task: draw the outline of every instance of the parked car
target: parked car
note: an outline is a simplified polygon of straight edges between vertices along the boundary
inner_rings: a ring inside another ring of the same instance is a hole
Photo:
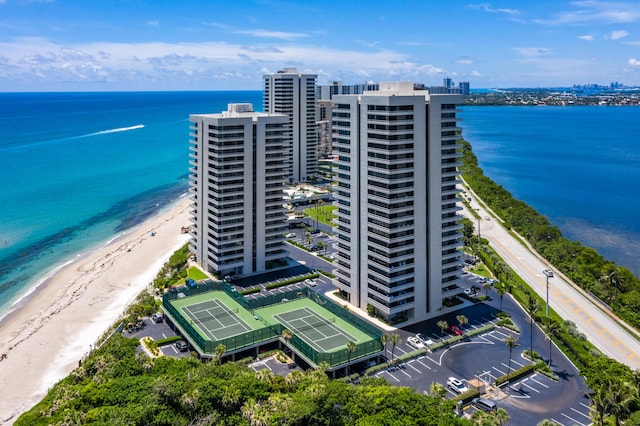
[[[461,380],[454,377],[449,377],[447,380],[447,387],[454,391],[456,393],[460,394],[468,391],[468,389],[466,385]]]
[[[490,400],[483,398],[474,398],[472,401],[472,405],[478,409],[489,413],[494,412],[498,409],[496,403]]]
[[[423,342],[424,345],[428,347],[429,346],[433,344],[434,344],[433,340],[424,337],[421,333],[417,333],[416,336],[416,338]]]
[[[314,279],[306,279],[305,282],[308,286],[313,287],[317,286],[317,281]]]
[[[417,337],[411,336],[407,338],[407,343],[412,346],[418,349],[425,348],[425,346],[423,342],[419,339]]]
[[[285,238],[289,239],[297,237],[295,233],[287,233],[285,236]]]
[[[187,342],[183,340],[180,340],[175,343],[175,347],[181,352],[186,352],[188,349],[188,344]]]
[[[151,317],[152,321],[156,323],[160,323],[163,322],[163,314],[161,313],[154,313]]]
[[[449,332],[452,334],[457,336],[462,335],[462,332],[459,327],[455,325],[451,325],[449,328]]]

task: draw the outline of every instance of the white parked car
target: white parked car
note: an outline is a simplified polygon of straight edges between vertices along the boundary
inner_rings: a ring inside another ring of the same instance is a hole
[[[418,349],[423,348],[425,348],[425,344],[421,340],[416,337],[412,336],[411,336],[407,338],[407,343],[412,346]]]
[[[420,340],[426,347],[428,347],[434,343],[431,339],[427,338],[424,337],[421,333],[417,333],[416,336],[416,338]]]
[[[285,235],[285,238],[295,238],[296,236],[296,234],[294,233],[289,233]]]
[[[460,394],[468,391],[468,389],[466,385],[461,380],[454,377],[449,377],[447,380],[447,387],[454,391],[456,393]]]
[[[317,281],[314,279],[306,279],[305,282],[308,286],[313,287],[317,286]]]

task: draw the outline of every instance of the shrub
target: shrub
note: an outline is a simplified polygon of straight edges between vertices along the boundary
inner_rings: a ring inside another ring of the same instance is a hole
[[[450,400],[454,402],[462,401],[464,405],[465,404],[469,403],[471,401],[475,398],[480,397],[481,395],[480,391],[476,389],[469,389],[468,391],[458,395],[455,397]]]
[[[154,342],[158,345],[156,346],[162,346],[170,344],[182,339],[182,337],[178,335],[177,336],[173,336],[157,340],[157,341]]]
[[[513,371],[508,374],[498,377],[495,382],[496,386],[500,386],[506,382],[516,380],[530,374],[536,370],[536,364],[530,364]]]
[[[244,296],[245,295],[253,294],[261,291],[261,288],[259,287],[254,287],[256,288],[252,288],[241,291],[240,294]]]

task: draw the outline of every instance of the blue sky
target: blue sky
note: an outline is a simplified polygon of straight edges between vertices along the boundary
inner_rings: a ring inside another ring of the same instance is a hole
[[[0,91],[183,90],[205,90],[262,89],[262,75],[287,67],[296,67],[299,71],[317,74],[319,85],[337,79],[349,84],[367,81],[409,81],[440,85],[445,76],[456,81],[469,81],[472,88],[563,86],[617,81],[629,85],[640,85],[640,1],[576,1],[548,0],[479,2],[430,0],[416,1],[392,1],[324,0],[315,2],[283,0],[171,1],[161,0],[0,0]]]

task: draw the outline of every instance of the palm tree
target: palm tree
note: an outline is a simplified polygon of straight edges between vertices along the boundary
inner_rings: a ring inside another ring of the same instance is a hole
[[[458,322],[461,329],[462,329],[464,325],[468,323],[468,318],[464,315],[458,315],[457,314],[456,319]]]
[[[495,420],[497,421],[499,425],[503,425],[503,423],[509,421],[510,417],[507,412],[507,411],[502,408],[498,408],[494,415]]]
[[[502,307],[503,297],[506,292],[507,294],[507,288],[505,284],[503,283],[497,283],[499,284],[495,285],[496,290],[500,298],[500,309],[502,312]]]
[[[631,400],[633,400],[633,391],[631,386],[623,380],[622,382],[610,383],[608,389],[608,398],[609,412],[614,416],[615,426],[620,426],[620,421],[628,412],[628,407]]]
[[[484,284],[483,282],[483,287],[485,290],[485,298],[488,298],[488,291],[491,287],[491,283],[487,282],[485,282]]]
[[[441,338],[443,335],[445,330],[449,328],[447,321],[442,320],[437,322],[437,326],[441,329]]]
[[[553,319],[549,317],[545,317],[544,326],[546,332],[549,339],[549,366],[551,366],[552,342],[552,338],[557,336],[561,328],[561,325]]]
[[[388,334],[383,334],[381,337],[381,342],[383,345],[384,349],[384,353],[385,359],[388,359],[387,354],[387,344],[389,343],[390,339],[390,335]]]
[[[535,295],[531,292],[527,291],[525,295],[525,304],[524,308],[530,317],[530,356],[533,361],[533,348],[532,350],[533,342],[533,331],[534,317],[537,312],[541,307],[539,302]]]
[[[221,343],[216,346],[215,353],[215,362],[216,364],[220,364],[223,356],[226,351],[226,349],[225,345]]]
[[[348,377],[350,374],[350,361],[352,354],[355,350],[357,346],[356,345],[353,341],[349,341],[346,345],[346,349],[348,354],[347,375]]]
[[[437,382],[432,382],[429,389],[429,395],[441,399],[445,398],[447,392],[445,388],[441,383]]]
[[[392,360],[393,362],[395,348],[398,343],[399,345],[402,341],[401,337],[399,334],[395,333],[390,335],[390,341],[392,344]]]
[[[288,329],[284,329],[281,334],[282,340],[283,338],[287,347],[290,340],[293,336],[293,333]],[[287,350],[285,346],[285,351]]]
[[[518,342],[517,344],[517,339],[510,335],[509,337],[503,340],[503,341],[507,346],[509,349],[508,371],[507,376],[507,387],[510,387],[510,382],[509,378],[511,370],[511,364],[512,352],[515,347],[519,346]]]

